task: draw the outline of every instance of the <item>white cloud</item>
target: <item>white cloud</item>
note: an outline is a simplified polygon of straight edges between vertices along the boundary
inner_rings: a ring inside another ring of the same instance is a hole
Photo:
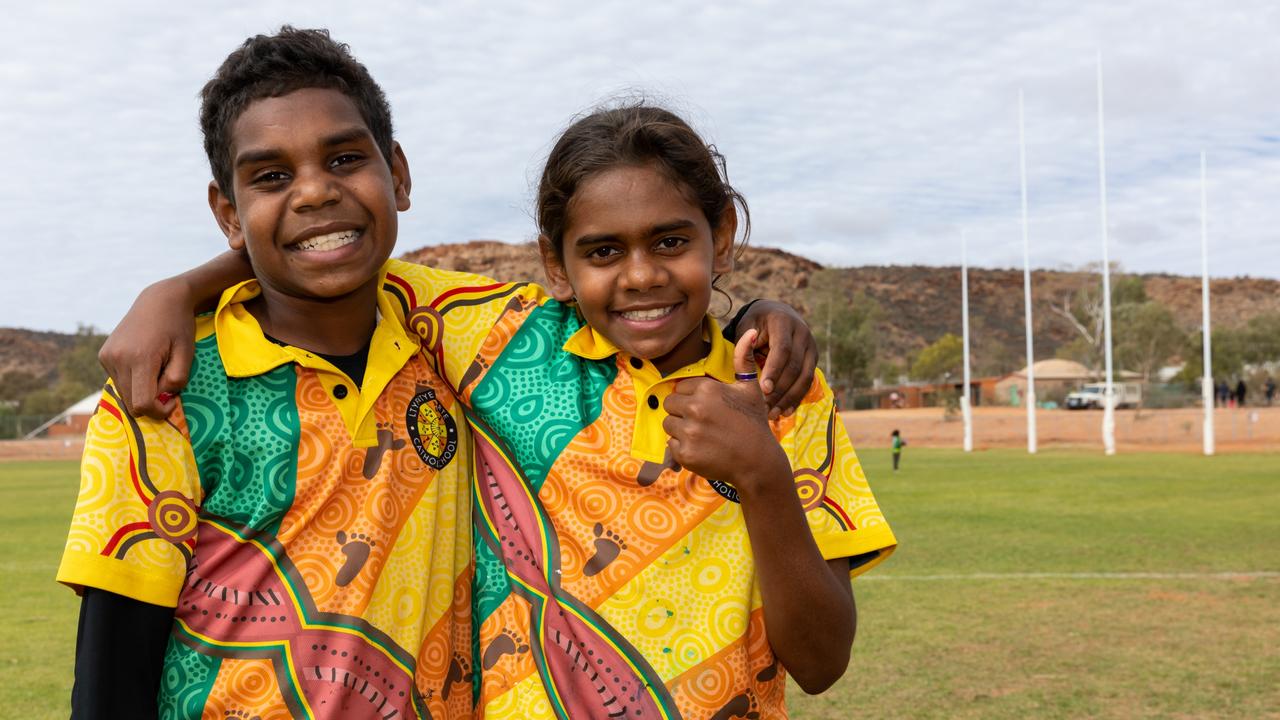
[[[208,174],[195,125],[196,93],[222,58],[246,36],[283,24],[330,27],[366,63],[388,92],[414,174],[414,207],[402,221],[401,249],[478,237],[522,240],[532,235],[531,186],[554,135],[574,113],[622,89],[639,88],[668,97],[726,153],[733,181],[752,203],[756,245],[777,245],[832,264],[957,262],[959,227],[968,228],[975,265],[1020,265],[1016,97],[1025,89],[1033,262],[1039,266],[1077,265],[1099,257],[1094,56],[1100,48],[1105,61],[1112,258],[1133,270],[1193,273],[1198,270],[1198,152],[1209,151],[1214,274],[1280,276],[1280,207],[1273,202],[1280,167],[1274,100],[1280,93],[1280,7],[1264,2],[1053,2],[1022,6],[992,1],[891,3],[673,2],[647,6],[614,2],[423,4],[398,0],[371,8],[320,0],[300,11],[283,2],[200,8],[191,4],[30,3],[8,11],[9,43],[0,64],[0,131],[7,139],[12,171],[0,180],[0,208],[9,223],[0,278],[0,324],[69,329],[79,320],[110,327],[145,283],[205,259],[224,246],[203,200]]]

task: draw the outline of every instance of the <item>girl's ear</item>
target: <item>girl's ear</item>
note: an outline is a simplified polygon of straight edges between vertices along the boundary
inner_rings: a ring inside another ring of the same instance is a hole
[[[393,142],[391,158],[391,173],[397,210],[401,212],[407,211],[410,206],[411,179],[407,159],[399,143]]]
[[[221,191],[216,181],[210,181],[208,188],[208,203],[217,223],[227,238],[229,247],[234,250],[245,250],[245,240],[233,201]]]
[[[737,228],[737,216],[735,207],[731,201],[721,215],[720,221],[713,232],[713,274],[720,275],[731,273],[734,267],[734,240]]]
[[[544,235],[540,235],[538,239],[538,245],[549,289],[553,297],[563,303],[573,300],[575,293],[569,281],[563,262],[557,253],[551,239]]]

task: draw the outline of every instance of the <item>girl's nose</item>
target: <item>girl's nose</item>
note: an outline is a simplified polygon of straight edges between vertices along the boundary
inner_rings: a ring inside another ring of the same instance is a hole
[[[627,267],[623,274],[623,281],[627,290],[645,291],[662,285],[666,282],[667,272],[660,264],[641,254],[637,254],[629,259]]]

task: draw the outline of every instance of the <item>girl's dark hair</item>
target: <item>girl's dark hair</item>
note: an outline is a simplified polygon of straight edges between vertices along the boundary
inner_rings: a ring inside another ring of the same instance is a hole
[[[669,110],[641,103],[599,109],[576,120],[562,133],[549,154],[538,188],[536,218],[540,233],[548,239],[558,257],[563,257],[563,243],[569,204],[580,185],[594,175],[618,166],[654,166],[687,194],[703,211],[714,231],[722,221],[724,211],[734,203],[738,206],[743,246],[750,235],[750,215],[745,198],[728,183],[725,159],[715,147],[707,143],[681,118]]]
[[[351,55],[347,45],[333,41],[325,29],[298,29],[285,25],[274,36],[258,35],[250,38],[228,56],[201,91],[200,123],[206,152],[214,178],[222,192],[234,201],[232,189],[231,127],[252,101],[268,97],[279,97],[303,88],[320,88],[337,90],[351,99],[365,122],[387,163],[391,163],[393,140],[390,108],[383,92],[364,66]]]

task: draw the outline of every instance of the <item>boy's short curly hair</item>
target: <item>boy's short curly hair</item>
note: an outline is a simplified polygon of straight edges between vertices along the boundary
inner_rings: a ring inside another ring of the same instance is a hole
[[[215,182],[224,194],[234,202],[232,187],[231,129],[236,119],[256,99],[282,96],[299,89],[322,88],[338,90],[353,101],[387,162],[391,163],[393,137],[390,107],[382,90],[363,65],[352,56],[347,45],[333,40],[326,29],[299,29],[286,25],[273,35],[257,35],[246,40],[242,46],[229,55],[201,91],[200,123],[206,152]]]

